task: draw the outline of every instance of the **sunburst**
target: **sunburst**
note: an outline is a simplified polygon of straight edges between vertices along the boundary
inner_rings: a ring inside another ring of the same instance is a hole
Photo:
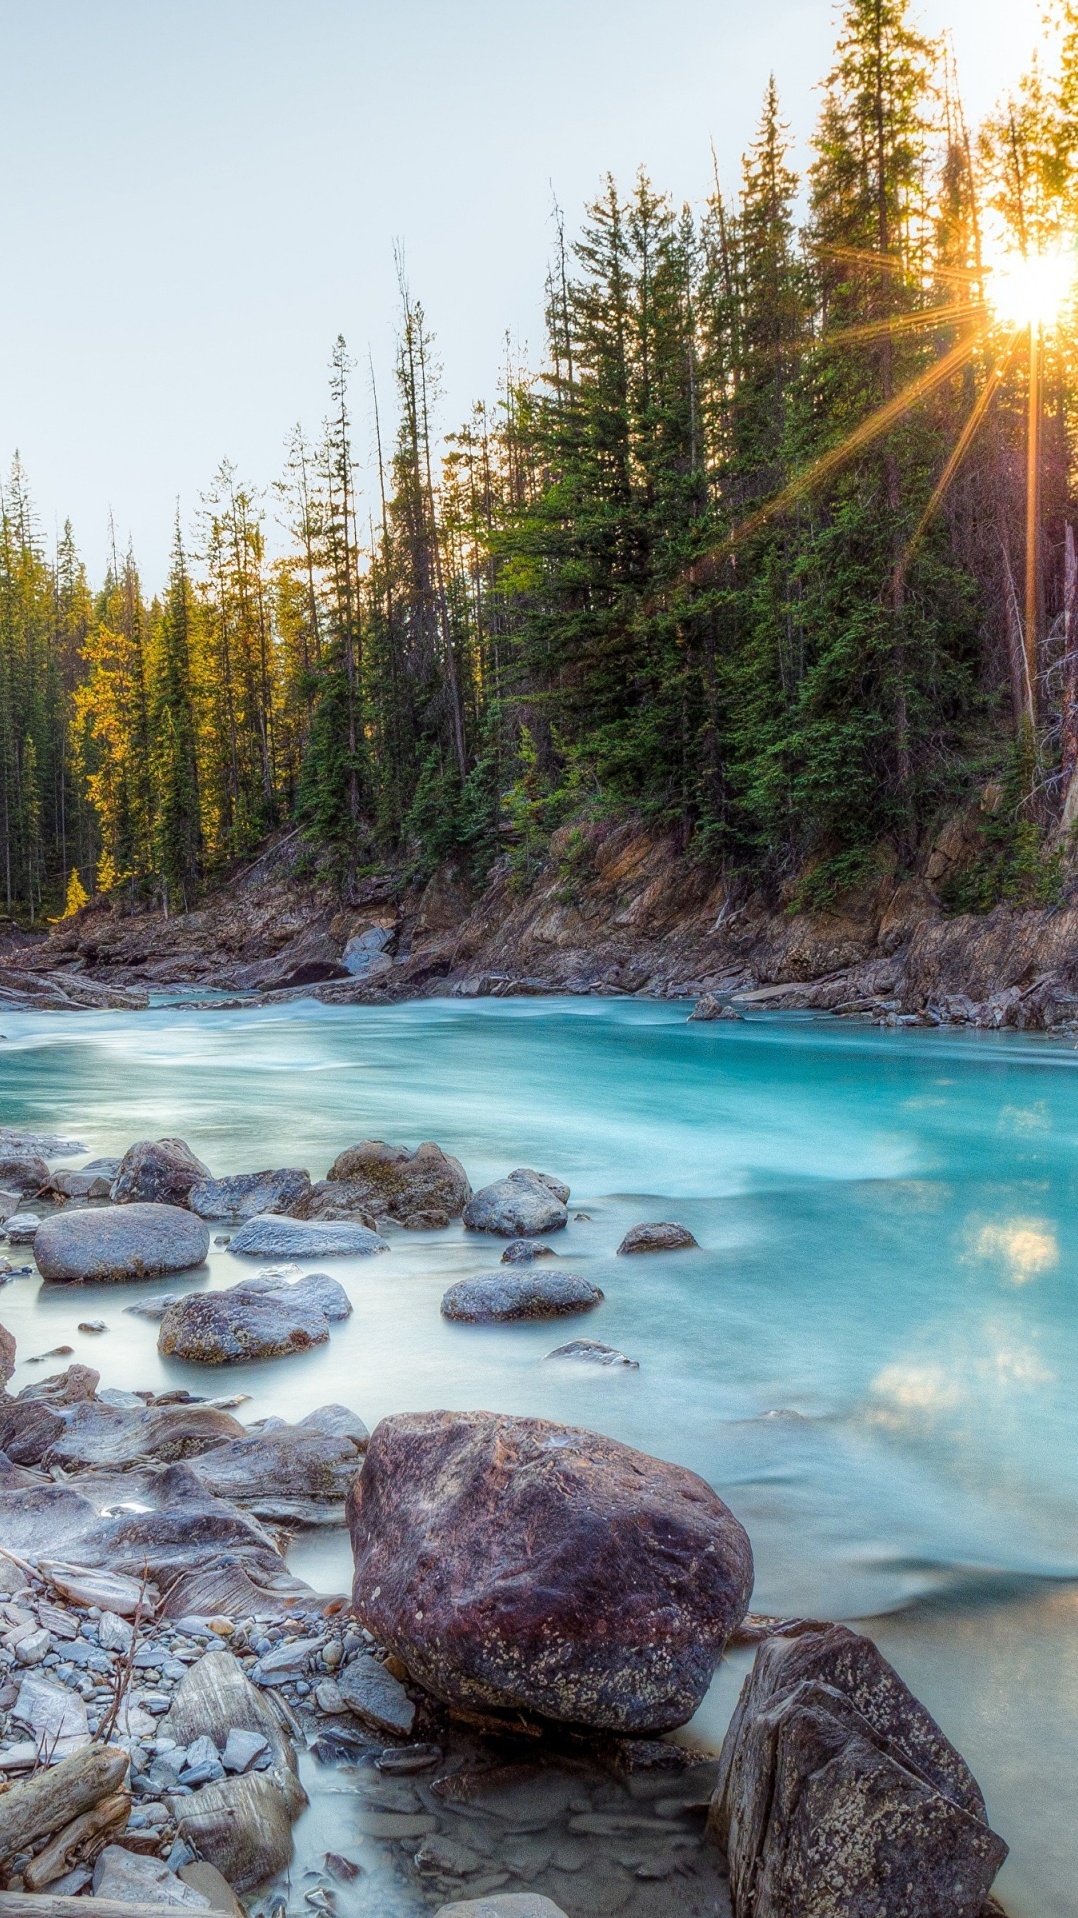
[[[971,447],[998,393],[1019,358],[1023,335],[1028,345],[1028,390],[1024,641],[1030,694],[1037,680],[1039,577],[1041,366],[1044,340],[1075,295],[1078,266],[1077,247],[1058,244],[1032,253],[1001,250],[978,269],[934,268],[933,277],[941,286],[959,290],[951,298],[892,318],[822,333],[815,350],[888,339],[912,332],[962,328],[960,339],[835,446],[793,477],[783,489],[748,515],[711,556],[712,563],[728,559],[745,540],[820,486],[955,375],[1002,330],[1004,338],[895,573],[903,576]],[[821,249],[834,262],[881,274],[908,274],[908,266],[896,256],[841,248]]]

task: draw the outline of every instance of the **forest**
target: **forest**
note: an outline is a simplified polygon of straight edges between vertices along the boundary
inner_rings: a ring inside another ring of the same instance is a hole
[[[134,552],[115,550],[101,583],[88,579],[71,526],[49,552],[18,457],[3,487],[0,517],[0,879],[8,917],[29,925],[119,892],[180,912],[272,831],[297,828],[345,874],[392,862],[419,873],[454,855],[481,880],[499,858],[525,888],[556,827],[630,812],[677,828],[690,854],[798,910],[913,862],[937,821],[988,793],[988,853],[951,903],[962,910],[1051,898],[1078,740],[1078,654],[1072,501],[1078,412],[1078,305],[1067,291],[1050,326],[1001,309],[1007,261],[1067,256],[1078,224],[1078,5],[1061,9],[1049,52],[980,128],[967,126],[949,50],[922,37],[904,0],[848,0],[803,179],[772,82],[734,192],[715,179],[698,209],[676,206],[643,172],[626,188],[608,178],[571,240],[560,215],[546,286],[543,364],[506,360],[496,399],[443,433],[437,348],[426,311],[402,277],[394,404],[379,415],[373,467],[357,467],[352,418],[366,387],[343,337],[332,346],[323,428],[291,436],[278,482],[259,489],[224,461],[189,522],[177,521],[167,584],[148,593]],[[1031,451],[1040,483],[1028,514]]]

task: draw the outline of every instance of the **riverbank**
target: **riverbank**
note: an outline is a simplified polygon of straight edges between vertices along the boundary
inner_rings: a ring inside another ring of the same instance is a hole
[[[709,993],[736,1006],[817,1010],[884,1023],[914,1022],[1057,1031],[1078,1029],[1078,904],[1026,909],[1001,905],[987,915],[948,914],[942,900],[971,843],[955,826],[942,832],[911,874],[887,873],[824,911],[805,912],[726,885],[685,853],[677,836],[647,831],[631,820],[616,825],[564,829],[526,880],[504,860],[481,891],[451,862],[423,883],[390,869],[341,882],[317,864],[298,833],[276,841],[253,864],[228,876],[196,912],[175,916],[100,901],[40,936],[14,935],[0,943],[0,1004],[39,1004],[43,1009],[136,1008],[154,992],[174,988],[240,995],[244,1005],[311,995],[329,1004],[380,1004],[431,996],[505,996],[558,993],[698,998]]]

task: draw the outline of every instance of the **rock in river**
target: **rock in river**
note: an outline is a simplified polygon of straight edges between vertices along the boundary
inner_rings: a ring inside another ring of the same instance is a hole
[[[311,1183],[308,1171],[286,1168],[217,1179],[203,1180],[191,1187],[187,1200],[190,1209],[207,1220],[244,1221],[257,1215],[290,1214],[298,1212],[309,1198]]]
[[[337,1674],[337,1685],[347,1707],[383,1734],[396,1737],[410,1737],[415,1719],[415,1707],[400,1682],[371,1654],[362,1653],[349,1661]]]
[[[232,1239],[229,1248],[230,1253],[251,1257],[312,1258],[365,1255],[389,1251],[387,1241],[360,1223],[304,1221],[273,1215],[258,1215],[246,1223]]]
[[[467,1204],[463,1214],[464,1224],[472,1230],[493,1232],[507,1238],[529,1238],[566,1227],[568,1221],[567,1204],[570,1189],[560,1182],[526,1168],[518,1168],[503,1179],[481,1189]]]
[[[983,1797],[964,1760],[872,1643],[843,1627],[831,1626],[766,1640],[744,1685],[723,1746],[708,1828],[727,1851],[735,1918],[783,1918],[794,1911],[822,1918],[979,1918],[1008,1847],[988,1826]]]
[[[316,1302],[302,1292],[301,1285],[263,1291],[241,1284],[227,1290],[186,1294],[167,1309],[160,1326],[157,1349],[164,1355],[205,1364],[220,1364],[283,1357],[329,1341],[329,1321]]]
[[[673,1250],[699,1246],[696,1238],[683,1226],[674,1222],[642,1223],[630,1229],[617,1249],[619,1255]]]
[[[24,1197],[35,1195],[48,1188],[51,1182],[48,1167],[43,1158],[28,1152],[3,1154],[0,1158],[0,1187]]]
[[[431,1227],[448,1225],[451,1219],[459,1217],[471,1196],[471,1187],[461,1162],[430,1141],[413,1150],[379,1141],[364,1141],[344,1151],[331,1166],[327,1179],[315,1187],[304,1215],[313,1219],[342,1212],[367,1213],[375,1219],[389,1217],[402,1224]]]
[[[42,1278],[72,1282],[136,1280],[191,1268],[204,1262],[209,1248],[209,1233],[206,1224],[184,1208],[160,1203],[136,1203],[99,1210],[88,1209],[54,1214],[39,1228],[34,1241],[35,1256]]]
[[[639,1362],[630,1358],[619,1350],[593,1340],[582,1339],[572,1341],[553,1350],[544,1356],[546,1361],[563,1361],[589,1364],[618,1369],[639,1369]]]
[[[555,1256],[552,1248],[538,1241],[530,1239],[514,1239],[502,1253],[501,1263],[514,1265],[530,1263],[537,1259]]]
[[[136,1142],[125,1154],[112,1187],[112,1198],[116,1203],[153,1202],[185,1206],[191,1189],[197,1184],[212,1177],[208,1168],[191,1151],[183,1139],[166,1138],[161,1140]]]
[[[447,1290],[441,1302],[441,1313],[448,1319],[470,1323],[482,1323],[527,1320],[564,1316],[592,1309],[603,1300],[604,1294],[588,1280],[573,1274],[558,1271],[518,1272],[511,1271],[458,1282]]]
[[[355,1565],[354,1606],[363,1624],[405,1663],[413,1677],[446,1702],[480,1710],[530,1710],[548,1718],[622,1733],[663,1732],[685,1722],[699,1706],[728,1637],[745,1615],[753,1582],[752,1552],[745,1531],[714,1491],[695,1474],[595,1434],[543,1421],[488,1413],[433,1412],[388,1418],[377,1426],[350,1500],[349,1520]]]

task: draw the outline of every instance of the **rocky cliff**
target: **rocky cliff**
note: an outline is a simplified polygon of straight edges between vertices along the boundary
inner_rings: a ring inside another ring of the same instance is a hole
[[[1065,903],[1032,911],[1002,906],[987,915],[948,915],[940,899],[948,874],[968,850],[961,827],[943,829],[912,875],[888,874],[826,910],[796,913],[757,894],[733,889],[685,852],[677,836],[627,822],[564,829],[553,837],[542,868],[525,884],[504,860],[481,892],[451,863],[424,883],[391,868],[340,884],[295,833],[270,845],[254,864],[228,878],[200,911],[174,917],[100,902],[35,939],[21,936],[0,953],[0,996],[63,1004],[135,1003],[148,990],[180,986],[277,997],[312,993],[331,1003],[377,1002],[433,994],[622,993],[695,998],[708,994],[748,1007],[811,1008],[891,1022],[949,1022],[1066,1030],[1078,1022],[1078,907]]]

